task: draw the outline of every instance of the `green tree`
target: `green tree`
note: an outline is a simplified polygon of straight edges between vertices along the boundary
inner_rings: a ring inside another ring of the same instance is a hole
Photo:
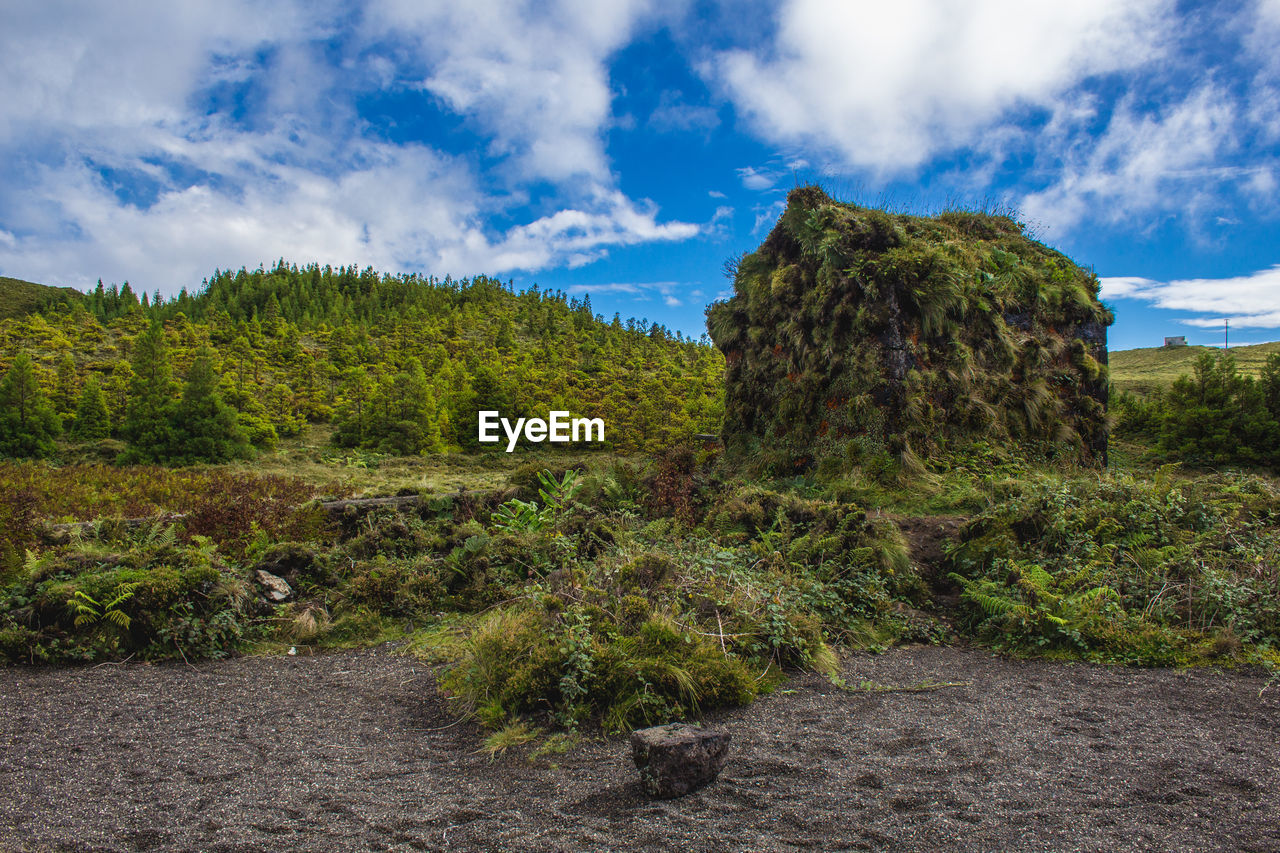
[[[0,455],[20,457],[30,456],[43,457],[51,455],[55,449],[54,439],[61,433],[61,422],[41,389],[30,357],[22,352],[15,359],[0,386]]]
[[[113,364],[111,372],[103,385],[103,390],[111,422],[118,429],[123,422],[128,409],[129,393],[134,377],[132,367],[128,361],[118,360]]]
[[[163,328],[157,323],[153,323],[136,339],[132,361],[133,376],[130,383],[129,398],[122,433],[129,446],[121,458],[122,463],[143,463],[163,461],[173,445],[172,416],[174,406],[171,367]]]
[[[78,395],[76,385],[76,368],[74,360],[70,353],[64,353],[57,365],[55,387],[52,402],[59,415],[64,416],[70,415],[74,410]]]
[[[496,411],[513,421],[519,416],[510,391],[494,371],[484,363],[473,372],[471,382],[472,394],[457,401],[457,407],[452,414],[451,420],[455,426],[456,441],[464,447],[473,448],[479,447],[478,434],[478,412],[483,411]]]
[[[371,380],[365,367],[357,366],[347,371],[342,397],[338,408],[337,425],[333,440],[336,445],[347,447],[358,447],[364,444],[369,434]]]
[[[376,445],[380,451],[401,455],[410,455],[440,450],[437,404],[425,371],[417,358],[409,358],[406,368],[385,381],[380,390],[380,398],[373,407],[374,415],[370,424],[367,443]]]
[[[94,440],[109,437],[111,429],[110,419],[99,379],[96,375],[92,375],[86,380],[80,395],[71,432],[79,440]]]
[[[172,445],[167,455],[167,461],[189,464],[202,462],[215,463],[240,458],[248,458],[252,453],[249,441],[239,424],[236,413],[223,400],[218,390],[218,378],[214,365],[213,352],[203,346],[197,353],[187,377],[182,396],[172,413]]]
[[[1268,409],[1263,385],[1238,373],[1234,359],[1228,354],[1202,353],[1193,366],[1193,375],[1179,377],[1164,398],[1165,408],[1160,431],[1160,449],[1168,455],[1199,465],[1244,464],[1280,465],[1280,425]]]
[[[1280,421],[1280,353],[1271,353],[1262,369],[1260,382],[1266,406],[1274,418]]]

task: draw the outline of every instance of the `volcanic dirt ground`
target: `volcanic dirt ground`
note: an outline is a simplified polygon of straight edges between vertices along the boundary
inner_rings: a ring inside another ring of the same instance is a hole
[[[799,676],[749,707],[716,715],[705,722],[733,733],[732,756],[717,782],[680,800],[650,801],[641,792],[625,738],[588,739],[569,753],[530,761],[527,751],[511,750],[494,761],[478,751],[482,734],[471,722],[457,720],[436,688],[433,667],[386,649],[307,656],[253,657],[209,663],[0,670],[0,851],[249,850],[646,850],[721,851],[817,850],[1280,851],[1280,686],[1261,676],[1200,670],[1176,671],[1014,661],[962,648],[916,647],[846,657],[845,681],[907,688],[931,681],[968,683],[921,692],[847,691],[816,675]]]

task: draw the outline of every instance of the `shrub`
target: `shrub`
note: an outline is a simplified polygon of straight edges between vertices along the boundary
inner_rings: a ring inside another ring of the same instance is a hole
[[[1277,413],[1268,408],[1267,386],[1239,373],[1230,354],[1201,353],[1193,367],[1193,375],[1180,377],[1164,397],[1159,433],[1159,449],[1167,458],[1205,466],[1231,464],[1280,466],[1280,424]]]
[[[519,714],[543,714],[562,725],[576,726],[591,718],[611,730],[687,717],[715,707],[744,702],[773,683],[782,667],[800,667],[831,673],[837,664],[828,637],[854,638],[872,623],[891,623],[894,599],[919,593],[920,586],[896,530],[886,522],[872,522],[859,507],[747,487],[725,496],[706,516],[720,541],[702,536],[677,537],[651,523],[641,530],[614,531],[607,547],[563,533],[587,512],[577,507],[560,519],[559,528],[523,532],[518,552],[529,572],[514,575],[505,592],[512,599],[487,613],[470,633],[466,652],[450,669],[444,681],[490,726],[506,725]],[[503,536],[486,548],[490,572],[510,559]],[[538,552],[545,562],[528,562]]]
[[[1061,481],[1047,476],[1025,486],[965,526],[949,558],[966,605],[965,627],[985,640],[1013,649],[1052,648],[1097,659],[1153,664],[1191,661],[1201,654],[1197,649],[1226,629],[1250,648],[1265,649],[1280,645],[1280,559],[1280,532],[1276,528],[1280,499],[1275,487],[1253,476],[1229,475],[1182,481],[1167,467],[1148,483],[1125,475]]]
[[[473,707],[484,724],[497,728],[515,714],[541,713],[570,728],[594,717],[610,730],[669,722],[721,706],[746,703],[757,693],[759,681],[741,659],[727,654],[704,638],[696,640],[666,617],[652,616],[637,625],[618,624],[602,611],[580,605],[549,609],[529,603],[494,611],[482,618],[468,640],[462,659],[449,670],[442,683]]]
[[[247,633],[254,604],[246,580],[223,564],[207,539],[184,545],[177,543],[172,526],[122,539],[105,530],[95,537],[50,550],[29,565],[25,578],[7,587],[0,602],[0,625],[5,655],[13,661],[48,662],[107,659],[137,655],[145,659],[222,657],[236,650]]]

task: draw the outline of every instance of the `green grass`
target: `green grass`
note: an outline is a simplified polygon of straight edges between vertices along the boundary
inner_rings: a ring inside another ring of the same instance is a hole
[[[55,300],[67,302],[80,298],[82,294],[73,288],[48,286],[18,279],[0,276],[0,319],[15,318],[28,314]]]
[[[560,470],[575,468],[590,471],[605,467],[620,458],[639,462],[643,457],[591,451],[570,451],[521,447],[509,454],[501,451],[482,453],[442,453],[420,456],[395,456],[359,449],[334,447],[331,442],[333,427],[328,424],[309,424],[299,436],[281,440],[275,450],[263,452],[251,461],[227,463],[218,468],[235,473],[270,474],[297,478],[328,494],[358,497],[372,497],[416,492],[428,494],[495,490],[508,485],[511,477],[523,470],[549,468]]]
[[[1179,376],[1192,373],[1192,365],[1199,354],[1218,349],[1204,346],[1169,347],[1155,347],[1111,352],[1109,358],[1109,368],[1112,385],[1116,390],[1145,395],[1170,386]],[[1232,348],[1230,352],[1242,374],[1257,376],[1269,355],[1280,352],[1280,341]]]

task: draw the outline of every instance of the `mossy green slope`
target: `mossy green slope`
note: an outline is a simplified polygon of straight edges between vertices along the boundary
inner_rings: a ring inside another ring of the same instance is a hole
[[[951,212],[930,218],[896,214],[835,202],[816,186],[792,190],[785,213],[760,248],[741,259],[736,270],[733,297],[708,308],[709,334],[727,358],[724,439],[728,454],[780,471],[814,466],[838,472],[869,464],[917,465],[920,458],[956,448],[977,437],[1018,449],[1100,462],[1106,455],[1106,329],[1113,317],[1097,299],[1098,279],[1063,255],[1027,237],[1013,219],[977,213]]]
[[[65,287],[54,287],[8,277],[0,276],[0,319],[21,317],[39,310],[54,302],[68,303],[82,298],[82,294],[74,289]]]
[[[1201,346],[1153,347],[1111,352],[1110,373],[1115,390],[1147,395],[1158,390],[1167,389],[1180,375],[1191,375],[1196,358],[1203,352],[1216,352],[1218,348]],[[1259,374],[1269,355],[1280,352],[1280,341],[1232,348],[1230,352],[1242,374],[1255,376]]]

